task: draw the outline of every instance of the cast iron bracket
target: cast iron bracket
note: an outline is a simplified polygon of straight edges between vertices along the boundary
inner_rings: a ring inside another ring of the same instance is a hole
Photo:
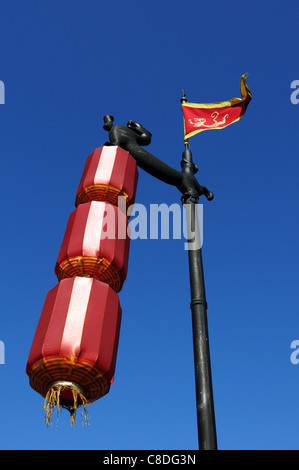
[[[104,145],[116,145],[128,151],[133,157],[139,167],[156,178],[168,184],[175,186],[182,194],[182,198],[183,203],[192,202],[198,203],[199,197],[203,194],[210,202],[214,197],[213,193],[204,186],[200,185],[195,176],[198,170],[192,159],[192,153],[187,147],[183,153],[181,163],[182,170],[178,171],[165,163],[140,146],[150,145],[152,134],[140,124],[132,120],[128,121],[127,126],[113,124],[114,120],[113,116],[109,115],[105,115],[103,128],[109,132],[109,141]]]

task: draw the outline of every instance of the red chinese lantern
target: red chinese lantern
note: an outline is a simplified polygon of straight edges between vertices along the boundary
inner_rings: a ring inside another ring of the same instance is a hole
[[[78,405],[83,405],[86,413],[85,405],[98,399],[108,393],[114,375],[121,318],[121,309],[118,296],[108,284],[90,278],[77,277],[63,280],[56,286],[48,292],[33,341],[28,360],[26,371],[29,377],[31,387],[46,398],[45,407],[47,425],[50,422],[54,405],[65,407],[71,412],[71,421],[74,425],[75,414]]]
[[[127,235],[127,217],[118,207],[102,202],[93,201],[88,203],[79,205],[75,211],[70,214],[65,234],[58,257],[55,269],[58,280],[68,277],[79,276],[89,276],[107,283],[117,292],[121,289],[127,273],[130,239]]]
[[[121,316],[121,309],[117,292],[121,289],[127,274],[129,247],[128,223],[124,208],[117,207],[119,196],[125,197],[126,207],[134,202],[138,175],[136,163],[131,154],[116,146],[105,146],[95,150],[87,159],[76,197],[76,209],[70,215],[55,268],[59,284],[48,292],[31,348],[26,369],[31,387],[45,398],[46,424],[50,423],[54,406],[66,408],[71,412],[71,424],[73,425],[77,408],[82,404],[86,421],[86,405],[108,393],[114,376]]]
[[[135,159],[128,152],[117,146],[104,146],[94,150],[94,152],[88,156],[78,188],[75,203],[76,207],[80,204],[91,201],[105,201],[114,205],[118,205],[118,197],[122,196],[126,198],[127,206],[134,203],[138,178],[138,171]]]

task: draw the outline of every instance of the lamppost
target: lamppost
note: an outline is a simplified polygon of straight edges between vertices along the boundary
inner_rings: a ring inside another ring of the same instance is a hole
[[[182,155],[181,165],[182,171],[174,169],[141,147],[151,143],[151,133],[141,125],[133,121],[128,121],[127,126],[113,125],[114,119],[112,115],[104,115],[104,129],[109,132],[109,141],[105,145],[116,145],[128,151],[133,157],[139,167],[156,178],[168,184],[176,187],[182,195],[181,199],[186,209],[186,226],[191,227],[196,241],[200,239],[197,211],[197,206],[200,196],[204,195],[209,201],[213,199],[213,194],[206,187],[199,184],[195,176],[198,169],[193,161],[192,154],[187,144]],[[210,359],[207,316],[207,308],[201,247],[200,242],[196,248],[188,250],[190,281],[193,340],[195,375],[198,435],[199,450],[217,450],[217,442]]]

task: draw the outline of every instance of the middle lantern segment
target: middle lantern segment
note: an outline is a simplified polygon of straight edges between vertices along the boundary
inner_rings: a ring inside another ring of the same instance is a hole
[[[78,206],[76,210],[72,212],[69,218],[55,268],[55,272],[59,281],[65,278],[77,276],[90,277],[104,282],[110,285],[115,292],[119,292],[122,287],[127,274],[130,238],[127,235],[128,222],[127,217],[118,207],[104,202],[93,201]]]

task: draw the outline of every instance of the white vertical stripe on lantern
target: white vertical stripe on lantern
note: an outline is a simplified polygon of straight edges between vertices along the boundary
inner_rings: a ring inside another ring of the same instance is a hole
[[[104,214],[106,205],[104,202],[92,201],[90,204],[88,215],[86,222],[83,240],[82,245],[82,256],[91,256],[98,257],[100,248],[100,243],[103,225]]]
[[[110,181],[113,168],[115,162],[115,158],[118,146],[104,146],[101,153],[97,168],[94,179],[95,184],[104,184]]]
[[[71,296],[61,343],[61,352],[70,355],[77,356],[79,353],[82,335],[89,299],[93,281],[92,278],[75,277],[74,281]]]

